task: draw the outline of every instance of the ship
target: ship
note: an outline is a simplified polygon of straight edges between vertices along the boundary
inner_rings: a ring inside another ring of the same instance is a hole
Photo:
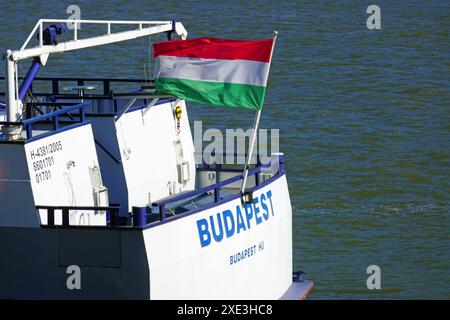
[[[196,153],[185,100],[172,96],[157,95],[150,79],[60,77],[39,77],[38,73],[54,55],[111,44],[119,45],[128,40],[157,35],[187,39],[187,32],[182,23],[173,21],[127,21],[40,19],[19,50],[7,50],[5,54],[5,92],[0,95],[0,262],[0,299],[224,299],[304,299],[313,287],[312,281],[305,279],[302,272],[293,270],[292,210],[283,153],[274,153],[263,163],[256,154],[257,161],[243,172],[242,166],[233,166],[207,162]],[[82,38],[78,36],[77,27],[83,25],[83,30],[94,24],[104,27],[103,33]],[[31,60],[31,66],[25,77],[18,76],[18,63]],[[62,41],[62,33],[69,34],[63,24],[74,25],[69,39]],[[133,90],[118,90],[119,85],[132,86]],[[245,178],[246,184],[245,194],[240,188]]]

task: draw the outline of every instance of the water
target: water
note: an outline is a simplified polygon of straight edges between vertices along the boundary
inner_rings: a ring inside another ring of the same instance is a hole
[[[279,38],[275,52],[262,120],[262,128],[281,128],[281,148],[287,155],[288,178],[294,211],[294,268],[305,270],[316,285],[310,297],[314,299],[426,298],[450,299],[450,217],[449,202],[450,152],[449,57],[450,3],[446,1],[398,1],[375,1],[381,8],[383,30],[369,31],[366,27],[368,1],[354,1],[343,4],[336,1],[254,1],[245,5],[229,2],[167,1],[129,1],[119,4],[114,1],[76,1],[81,8],[83,19],[179,20],[187,27],[190,37],[210,36],[214,37],[254,39],[271,37],[273,30],[279,30]],[[144,77],[146,40],[130,41],[129,46],[109,46],[99,51],[91,50],[51,58],[42,75]],[[66,18],[66,9],[73,1],[0,1],[0,50],[19,47],[38,18]],[[206,125],[222,128],[250,127],[253,117],[249,112],[190,105],[190,120],[208,118]],[[366,287],[366,267],[372,264],[380,265],[382,274],[382,290],[370,292]]]

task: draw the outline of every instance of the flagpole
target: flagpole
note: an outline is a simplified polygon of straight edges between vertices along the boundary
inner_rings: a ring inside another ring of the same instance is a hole
[[[252,135],[248,152],[246,163],[244,169],[243,177],[243,181],[241,187],[241,194],[244,195],[245,190],[248,177],[248,173],[250,168],[250,164],[254,147],[256,141],[257,133],[260,121],[261,114],[262,108],[257,111],[254,122],[253,127]],[[273,43],[270,58],[270,65],[271,63],[274,48],[276,43],[278,32],[274,30],[273,37]],[[247,202],[245,198],[243,197],[241,198],[242,202]]]
[[[256,140],[257,132],[259,125],[261,113],[261,109],[259,109],[256,114],[252,133],[249,149],[246,162],[244,169],[244,173],[243,180],[241,188],[241,191],[242,195],[245,191],[245,188],[248,176],[248,172],[250,167],[250,162],[251,162],[254,145]]]

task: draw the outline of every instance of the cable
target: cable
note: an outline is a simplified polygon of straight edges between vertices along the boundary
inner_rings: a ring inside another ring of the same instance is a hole
[[[67,178],[66,181],[68,184],[66,182],[66,187],[68,186],[69,195],[70,199],[70,206],[74,207],[75,205],[76,207],[76,199],[74,190],[71,177],[70,171],[70,167],[69,167],[67,172],[63,172],[63,175]],[[76,215],[78,212],[79,211],[75,210],[69,215],[72,216],[72,217]],[[80,225],[82,214],[80,216],[79,222],[78,224]]]

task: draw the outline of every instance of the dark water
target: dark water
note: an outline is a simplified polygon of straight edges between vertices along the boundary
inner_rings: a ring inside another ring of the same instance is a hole
[[[237,1],[218,2],[182,1],[129,1],[121,3],[114,1],[50,1],[16,2],[0,0],[0,50],[19,48],[38,18],[67,18],[66,9],[69,4],[80,4],[83,19],[174,20],[183,22],[191,37],[209,36],[213,37],[257,39],[270,37],[274,29],[280,32],[274,57],[261,127],[281,129],[281,150],[287,154],[287,168],[294,213],[295,269],[304,269],[317,285],[310,297],[316,299],[418,298],[449,299],[450,295],[450,182],[450,116],[449,57],[450,1],[375,1],[381,8],[382,30],[369,31],[366,27],[368,1],[302,1],[256,1],[237,5]],[[128,46],[115,46],[52,58],[42,75],[144,77],[147,40],[131,41]],[[250,127],[253,117],[251,113],[191,105],[191,120],[208,118],[207,125],[221,128]],[[381,267],[381,291],[369,291],[366,287],[366,267],[373,263]]]

